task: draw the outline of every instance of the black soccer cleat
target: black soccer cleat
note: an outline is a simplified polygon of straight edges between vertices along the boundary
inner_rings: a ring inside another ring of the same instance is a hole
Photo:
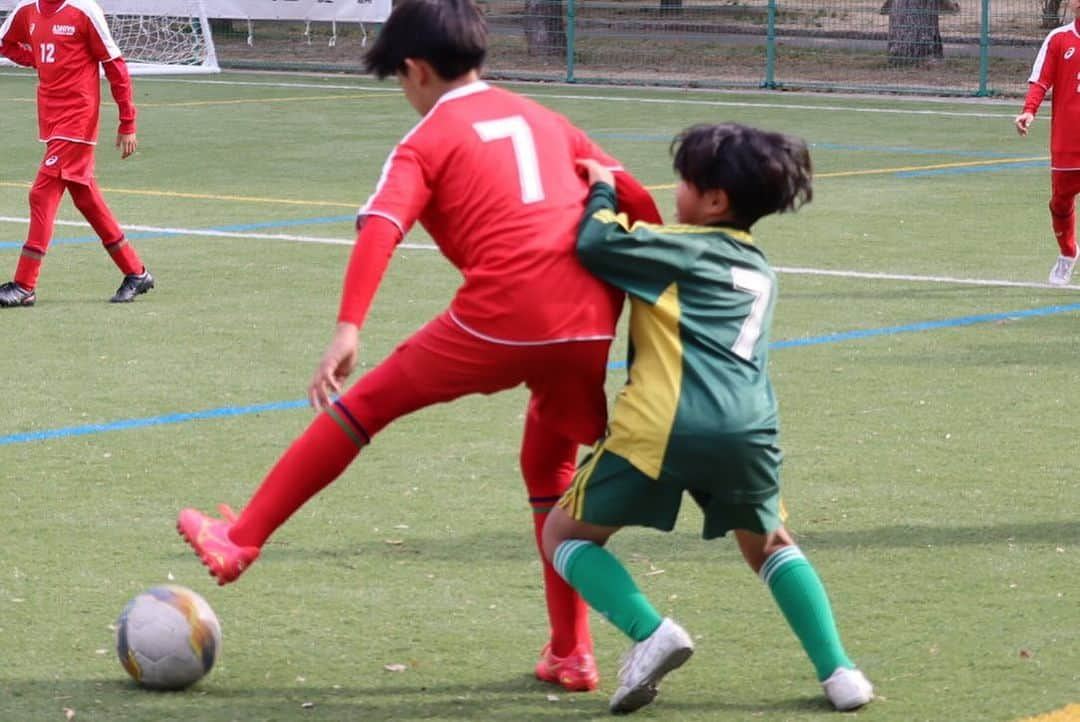
[[[28,307],[33,306],[36,302],[36,295],[34,291],[26,288],[12,281],[0,285],[0,307]]]
[[[148,270],[144,268],[143,274],[129,274],[125,276],[120,286],[113,297],[109,301],[113,303],[125,303],[133,301],[137,295],[144,294],[155,286],[154,278]]]

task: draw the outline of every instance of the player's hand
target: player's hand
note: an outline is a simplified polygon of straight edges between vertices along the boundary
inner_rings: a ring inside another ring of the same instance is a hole
[[[332,340],[319,363],[308,389],[308,398],[313,409],[318,412],[327,408],[332,402],[331,396],[340,393],[343,383],[356,368],[358,357],[358,327],[350,323],[339,322]]]
[[[118,133],[116,140],[115,145],[121,152],[121,158],[125,159],[135,153],[138,144],[137,137],[135,133],[128,134]]]
[[[590,187],[599,181],[615,187],[615,180],[613,172],[597,161],[593,159],[580,159],[575,162],[579,173],[585,176]]]
[[[1027,136],[1030,126],[1034,119],[1034,114],[1029,112],[1024,112],[1015,117],[1014,123],[1020,136]]]

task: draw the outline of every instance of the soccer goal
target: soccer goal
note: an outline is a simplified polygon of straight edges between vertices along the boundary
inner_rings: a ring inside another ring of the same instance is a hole
[[[203,0],[99,0],[112,33],[133,75],[211,73],[220,71]],[[19,4],[21,0],[0,0],[0,21]]]

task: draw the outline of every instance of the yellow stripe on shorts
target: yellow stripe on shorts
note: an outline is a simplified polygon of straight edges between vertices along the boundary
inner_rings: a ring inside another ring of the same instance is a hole
[[[583,513],[585,498],[585,489],[592,474],[600,458],[604,452],[602,443],[596,449],[585,465],[578,469],[570,487],[559,501],[557,505],[567,510],[573,519],[580,520]]]

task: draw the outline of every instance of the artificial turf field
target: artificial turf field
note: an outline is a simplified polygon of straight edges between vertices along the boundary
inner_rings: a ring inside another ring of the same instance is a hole
[[[428,409],[386,429],[339,481],[301,510],[267,545],[259,562],[234,586],[217,589],[172,527],[181,506],[242,505],[273,462],[310,419],[303,391],[333,327],[355,210],[370,194],[387,153],[417,119],[393,84],[355,78],[226,73],[199,79],[136,78],[140,149],[123,163],[110,145],[116,109],[106,102],[97,173],[107,198],[159,285],[132,305],[109,305],[120,276],[67,199],[40,281],[36,308],[0,311],[5,350],[0,428],[0,721],[75,720],[603,720],[625,640],[600,617],[593,618],[602,690],[573,696],[534,680],[530,670],[547,635],[538,562],[516,454],[526,395],[520,390]],[[797,134],[813,145],[816,199],[798,214],[762,220],[754,235],[780,273],[771,367],[781,406],[785,501],[800,543],[826,581],[848,650],[876,685],[879,699],[856,716],[877,721],[1080,720],[1080,494],[1074,450],[1080,340],[1080,292],[1044,285],[1057,251],[1048,226],[1047,118],[1020,140],[1010,125],[1019,104],[527,85],[513,87],[570,116],[652,188],[666,216],[673,212],[668,140],[694,122],[732,120]],[[636,717],[657,720],[834,720],[799,645],[730,540],[703,543],[692,504],[673,534],[627,531],[611,543],[659,607],[694,634],[698,653]],[[213,674],[185,693],[149,694],[131,684],[114,657],[111,624],[131,595],[169,580],[203,593],[221,619],[225,644]],[[418,227],[395,256],[363,333],[362,361],[368,368],[446,304],[460,278]],[[13,271],[26,230],[26,193],[40,160],[31,75],[0,72],[0,277]],[[609,391],[622,384],[625,343],[614,344]]]

